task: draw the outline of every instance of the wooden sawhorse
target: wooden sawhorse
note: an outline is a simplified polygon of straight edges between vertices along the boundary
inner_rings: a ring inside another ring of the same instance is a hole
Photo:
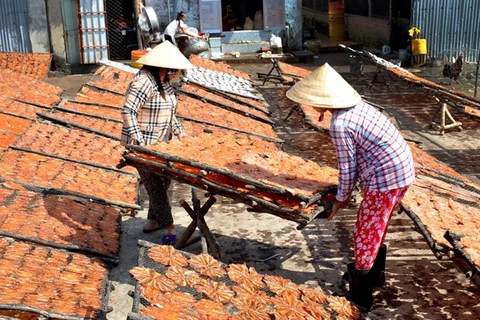
[[[206,223],[204,217],[213,204],[216,202],[216,198],[212,194],[202,207],[197,196],[196,189],[192,187],[192,201],[193,207],[192,209],[184,199],[180,200],[180,204],[191,217],[192,221],[176,243],[175,248],[180,250],[191,245],[199,240],[201,241],[202,249],[202,253],[208,253],[209,248],[211,251],[211,255],[216,258],[219,259],[223,258],[224,254],[219,244]],[[200,232],[200,238],[191,238],[197,227]]]
[[[448,105],[446,100],[435,97],[436,100],[442,104],[436,111],[429,126],[430,129],[437,130],[439,131],[440,135],[443,135],[447,129],[456,128],[460,131],[464,130],[462,129],[462,123],[455,120],[448,109]],[[435,118],[439,117],[439,123],[435,122]],[[447,117],[450,121],[449,125],[446,123]]]

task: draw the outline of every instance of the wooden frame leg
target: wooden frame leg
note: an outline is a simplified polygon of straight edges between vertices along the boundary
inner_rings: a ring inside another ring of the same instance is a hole
[[[200,201],[197,197],[195,188],[192,188],[192,196],[193,210],[185,200],[180,200],[180,204],[191,217],[192,221],[177,242],[175,249],[184,249],[187,245],[192,243],[190,240],[197,227],[201,233],[200,240],[202,244],[202,252],[207,254],[209,248],[215,258],[222,258],[224,254],[218,242],[215,237],[211,232],[204,218],[204,217],[213,204],[217,201],[214,196],[210,196],[208,200],[201,207]]]

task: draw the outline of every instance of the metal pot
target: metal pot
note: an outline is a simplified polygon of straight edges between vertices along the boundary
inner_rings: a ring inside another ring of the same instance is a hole
[[[142,12],[141,14],[145,16],[150,26],[151,30],[150,30],[152,34],[154,34],[160,31],[160,28],[158,19],[155,10],[152,8],[154,7],[147,6],[143,7]]]
[[[211,50],[207,50],[209,51],[204,51],[197,54],[196,55],[202,58],[209,59],[213,58],[212,57],[212,53]]]
[[[209,43],[207,41],[203,40],[197,40],[199,41],[194,41],[192,42],[184,48],[182,52],[187,58],[192,54],[199,54],[206,51],[209,52],[211,57],[210,47]]]

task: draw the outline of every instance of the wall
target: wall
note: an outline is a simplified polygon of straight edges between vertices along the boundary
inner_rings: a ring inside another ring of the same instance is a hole
[[[54,65],[54,69],[68,69],[66,63],[66,45],[64,37],[64,30],[62,14],[61,1],[59,0],[46,0],[47,6],[47,12],[48,16],[46,15],[48,19],[50,29],[51,49],[51,53],[54,55],[53,60]],[[36,1],[43,1],[41,0],[33,0]]]
[[[359,16],[348,15],[345,20],[347,33],[350,40],[356,42],[360,43],[365,46],[378,47],[390,43],[390,27],[387,20],[384,20]]]
[[[29,30],[30,38],[32,46],[32,51],[36,53],[50,53],[50,43],[48,33],[48,27],[45,0],[29,0]]]
[[[351,15],[345,14],[345,26],[348,39],[360,43],[365,46],[378,47],[390,43],[390,26],[387,20],[366,17],[355,15]],[[305,20],[310,21],[314,18],[317,25],[316,29],[321,31],[323,34],[328,35],[328,13],[318,12],[304,8],[302,12]]]
[[[172,21],[176,18],[177,12],[182,11],[187,12],[187,19],[186,24],[199,30],[200,23],[199,10],[199,4],[198,0],[146,0],[144,5],[153,7],[157,15],[159,22],[161,32],[163,33],[164,28]]]
[[[476,63],[480,56],[480,1],[476,0],[450,0],[446,1],[430,0],[418,0],[413,2],[412,15],[412,24],[421,30],[420,37],[427,39],[428,56],[432,58],[442,58],[452,62],[463,52],[465,62]]]
[[[285,7],[286,23],[289,28],[289,33],[287,41],[291,50],[302,50],[302,32],[303,28],[302,9],[302,0],[285,0]]]
[[[199,1],[195,0],[146,0],[144,5],[153,7],[155,10],[160,24],[161,32],[170,21],[176,19],[176,13],[180,11],[185,11],[188,15],[186,23],[189,26],[194,27],[200,30]],[[291,49],[296,50],[302,49],[302,0],[285,0],[286,23],[289,28],[289,36],[284,39],[285,44],[288,44]],[[170,19],[168,14],[170,7]],[[225,42],[224,38],[221,42]]]

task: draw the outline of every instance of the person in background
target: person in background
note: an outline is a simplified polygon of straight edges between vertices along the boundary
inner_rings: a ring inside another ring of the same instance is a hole
[[[176,19],[169,23],[164,32],[165,39],[171,42],[172,44],[177,45],[175,38],[176,33],[182,33],[195,39],[200,38],[203,40],[209,36],[205,34],[201,36],[191,33],[188,29],[188,27],[185,22],[187,18],[187,14],[181,10],[177,15]]]
[[[335,201],[328,219],[332,219],[339,210],[346,207],[350,203],[351,194],[358,182],[363,184],[363,199],[360,205],[353,233],[354,247],[354,263],[348,263],[349,290],[346,295],[347,299],[354,302],[362,313],[369,312],[373,305],[372,288],[385,285],[384,269],[385,271],[386,248],[383,244],[393,210],[401,201],[408,189],[415,181],[415,170],[411,151],[405,140],[396,128],[383,114],[361,99],[360,95],[331,67],[326,63],[289,89],[287,97],[296,102],[318,108],[320,115],[319,121],[323,121],[324,112],[332,112],[332,117],[329,130],[335,147],[339,173],[339,182]]]
[[[222,25],[223,31],[234,31],[238,23],[237,22],[238,20],[233,11],[233,9],[232,5],[226,5],[225,8],[225,12],[222,17]]]
[[[186,57],[173,45],[169,41],[164,41],[142,57],[137,62],[143,65],[142,69],[133,78],[126,93],[126,100],[122,111],[123,125],[121,136],[121,145],[139,145],[143,146],[165,142],[176,138],[181,139],[187,136],[175,115],[177,100],[174,90],[170,83],[170,78],[177,70],[195,68]],[[143,229],[146,234],[156,230],[170,228],[173,224],[173,220],[168,192],[171,182],[169,178],[159,176],[137,167],[141,180],[144,185],[149,197],[148,220]]]

